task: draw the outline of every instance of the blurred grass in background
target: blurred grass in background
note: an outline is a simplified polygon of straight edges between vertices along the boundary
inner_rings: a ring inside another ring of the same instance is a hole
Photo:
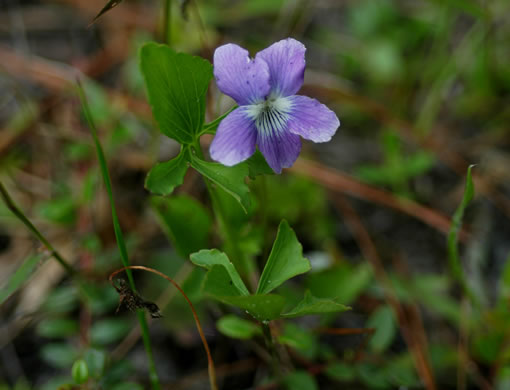
[[[285,379],[288,389],[397,389],[510,389],[510,262],[510,155],[509,150],[510,96],[510,3],[505,0],[373,0],[351,1],[321,0],[170,1],[169,28],[165,35],[164,1],[125,1],[87,27],[104,4],[103,0],[3,1],[0,10],[0,178],[29,218],[87,280],[79,289],[0,202],[0,286],[4,289],[18,267],[33,275],[18,292],[3,301],[0,310],[0,386],[6,389],[55,389],[60,383],[72,383],[71,366],[80,357],[88,364],[90,388],[129,389],[148,388],[146,361],[133,314],[114,314],[119,297],[106,282],[107,274],[120,266],[108,204],[90,136],[73,86],[78,72],[87,75],[85,88],[110,168],[120,221],[125,233],[132,263],[154,267],[179,281],[199,311],[211,343],[223,389],[272,388],[260,381],[267,373],[260,337],[249,325],[221,320],[228,310],[201,297],[202,270],[192,268],[186,257],[196,249],[222,246],[208,211],[204,186],[191,171],[175,197],[152,199],[143,187],[145,174],[154,163],[176,155],[179,146],[158,133],[147,105],[136,51],[147,40],[168,40],[172,48],[211,59],[215,46],[232,41],[250,49],[252,54],[278,40],[292,35],[307,46],[307,69],[302,93],[319,99],[336,111],[343,125],[331,143],[305,146],[304,158],[283,175],[250,182],[256,201],[248,216],[228,197],[222,199],[243,252],[259,262],[268,255],[279,221],[286,217],[301,241],[314,270],[279,290],[291,302],[297,302],[307,288],[317,297],[334,297],[353,308],[348,314],[283,322],[277,329],[294,371]],[[150,325],[159,379],[170,388],[206,388],[204,376],[197,375],[207,364],[185,302],[163,282],[135,274],[140,291],[163,308],[164,317]],[[467,167],[472,163],[477,196],[467,210],[465,230],[460,234],[461,254],[468,281],[481,303],[481,308],[471,306],[449,272],[446,239],[449,221],[462,197]],[[226,111],[232,103],[213,87],[208,98],[208,121]],[[375,334],[341,334],[346,329],[375,328]]]

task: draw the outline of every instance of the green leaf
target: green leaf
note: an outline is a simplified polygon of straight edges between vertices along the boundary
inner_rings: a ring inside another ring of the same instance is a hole
[[[310,292],[306,290],[304,299],[296,306],[290,311],[282,314],[282,317],[289,318],[293,318],[307,315],[340,312],[350,310],[350,307],[344,305],[336,302],[330,299],[322,299],[314,297]]]
[[[195,265],[203,267],[209,270],[215,265],[219,265],[224,267],[228,274],[230,279],[239,292],[240,295],[249,295],[249,292],[237,271],[232,263],[228,258],[226,254],[216,249],[210,250],[202,250],[196,253],[193,253],[190,257],[191,260]]]
[[[206,209],[196,200],[186,195],[181,195],[168,198],[154,197],[151,200],[151,204],[163,229],[169,236],[176,250],[182,258],[187,258],[190,254],[208,246],[208,239],[212,221]]]
[[[341,382],[349,382],[355,379],[356,373],[353,366],[348,365],[340,362],[336,362],[329,365],[328,366],[325,371],[326,375],[333,379],[337,380]]]
[[[320,272],[308,274],[306,282],[307,286],[311,291],[313,295],[322,298],[327,298],[334,297],[338,300],[347,304],[354,302],[359,295],[369,286],[373,278],[370,266],[366,264],[362,264],[356,267],[353,267],[346,263],[342,263],[338,265]]]
[[[110,389],[113,390],[142,390],[145,388],[144,387],[137,383],[133,382],[121,382],[123,383],[116,384]]]
[[[245,310],[256,319],[260,321],[268,321],[276,319],[280,317],[280,314],[285,304],[285,298],[282,296],[274,294],[262,294],[256,295],[238,296],[216,296],[214,298],[222,302]]]
[[[147,175],[145,182],[145,188],[154,194],[167,195],[171,194],[175,188],[181,185],[188,168],[188,164],[185,158],[185,153],[181,152],[178,156],[171,160],[154,165]]]
[[[160,45],[153,43],[148,43],[143,46],[140,52],[141,69],[144,76],[150,104],[155,118],[162,133],[176,140],[182,144],[192,144],[202,129],[205,113],[205,96],[209,83],[212,78],[212,65],[205,59],[182,53],[177,53],[166,45]]]
[[[40,352],[43,360],[55,367],[60,368],[69,368],[73,363],[76,359],[77,355],[77,351],[70,344],[62,343],[51,343],[43,346]]]
[[[86,362],[82,359],[78,359],[80,360],[75,361],[72,367],[72,375],[73,379],[77,384],[81,384],[85,383],[88,379],[89,375],[88,368]]]
[[[274,175],[274,172],[268,164],[261,152],[257,149],[254,154],[250,158],[246,160],[244,164],[248,166],[250,178],[255,179],[256,176],[261,175]]]
[[[96,349],[91,348],[86,351],[84,355],[84,359],[87,364],[89,371],[89,375],[94,378],[100,378],[103,374],[106,366],[107,360],[107,355],[104,351]]]
[[[458,235],[461,228],[464,212],[474,195],[474,187],[472,179],[471,171],[474,165],[469,165],[467,172],[465,188],[462,200],[454,214],[447,241],[448,247],[448,253],[450,270],[455,279],[460,283],[464,290],[464,291],[472,300],[477,301],[477,298],[472,290],[469,286],[464,271],[462,267],[458,250]]]
[[[289,374],[283,379],[283,381],[287,389],[292,390],[318,390],[319,388],[314,377],[306,371],[297,371]]]
[[[317,354],[319,345],[317,342],[317,337],[312,331],[302,328],[291,322],[286,322],[283,332],[278,338],[280,343],[287,345],[299,351],[301,355],[311,360],[315,358]]]
[[[76,218],[76,207],[75,200],[70,196],[62,196],[57,198],[45,201],[38,204],[37,208],[37,212],[44,218],[52,222],[61,224],[65,225],[69,225],[75,222]]]
[[[78,332],[79,328],[78,324],[75,320],[68,318],[46,318],[41,321],[38,325],[36,329],[38,335],[42,337],[51,338],[65,338],[70,336]]]
[[[280,224],[275,242],[261,276],[257,290],[257,294],[264,294],[273,290],[287,280],[295,276],[309,271],[311,268],[309,261],[302,256],[302,247],[297,239],[295,233],[284,219]]]
[[[235,315],[226,315],[219,319],[216,324],[217,327],[220,332],[229,337],[239,339],[249,339],[261,333],[260,327],[250,321],[240,318]]]
[[[7,299],[12,294],[18,289],[29,279],[36,269],[38,264],[43,257],[41,254],[36,254],[28,257],[19,268],[15,271],[13,275],[8,278],[6,285],[2,286],[0,290],[0,305],[2,305]]]
[[[372,350],[380,353],[386,350],[392,342],[396,333],[396,325],[392,310],[389,306],[382,306],[372,314],[367,323],[367,327],[376,329],[375,334],[370,338],[369,345]]]
[[[239,289],[235,286],[233,281],[226,268],[221,265],[213,265],[207,273],[203,283],[203,292],[208,295],[218,300],[223,301],[221,298],[226,297],[230,297],[243,295]]]
[[[92,344],[97,344],[102,345],[111,343],[115,342],[119,340],[126,335],[133,326],[131,322],[125,319],[119,318],[110,318],[102,320],[96,321],[92,326],[90,330],[90,339]]]
[[[206,276],[203,287],[203,291],[212,298],[226,304],[234,306],[242,309],[259,321],[267,321],[279,318],[281,312],[285,304],[285,298],[281,296],[272,294],[264,295],[242,295],[237,287],[235,287],[231,278],[225,267],[221,265],[213,265]]]
[[[232,196],[239,202],[245,212],[247,213],[250,205],[249,189],[245,182],[245,178],[249,173],[248,167],[244,164],[239,164],[233,167],[229,167],[216,163],[207,162],[200,159],[195,156],[192,156],[191,163],[192,167]]]

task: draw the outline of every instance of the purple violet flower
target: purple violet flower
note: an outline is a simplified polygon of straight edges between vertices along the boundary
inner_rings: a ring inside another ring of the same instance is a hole
[[[210,154],[213,159],[227,166],[238,164],[253,155],[257,146],[272,169],[277,173],[293,165],[300,152],[301,144],[300,136],[314,142],[328,142],[335,133],[340,123],[335,113],[314,99],[296,94],[303,84],[305,65],[305,46],[297,40],[290,38],[275,43],[257,54],[254,59],[250,59],[248,51],[235,44],[226,44],[216,49],[214,55],[214,75],[219,89],[225,94],[233,98],[239,106],[228,115],[220,124],[210,148]]]

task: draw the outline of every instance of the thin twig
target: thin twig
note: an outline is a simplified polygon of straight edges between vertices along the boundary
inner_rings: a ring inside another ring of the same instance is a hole
[[[215,371],[214,364],[210,351],[209,346],[205,337],[200,321],[192,303],[180,286],[172,279],[166,275],[161,272],[151,268],[143,266],[127,266],[119,269],[110,274],[109,281],[115,289],[116,287],[113,281],[114,276],[129,269],[135,269],[142,270],[153,273],[165,279],[174,285],[187,301],[190,307],[195,320],[198,331],[200,336],[207,356],[208,362],[208,369],[210,381],[211,390],[218,390],[216,382],[216,375]]]

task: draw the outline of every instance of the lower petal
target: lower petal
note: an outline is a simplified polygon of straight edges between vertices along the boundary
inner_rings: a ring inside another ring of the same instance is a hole
[[[210,155],[212,159],[221,163],[227,166],[233,166],[249,158],[255,151],[257,133],[254,121],[246,113],[246,106],[242,106],[231,112],[219,125],[215,136],[210,147]]]
[[[292,166],[299,155],[301,148],[301,142],[299,136],[291,133],[285,129],[280,131],[272,131],[266,132],[258,131],[257,142],[259,149],[264,156],[269,166],[277,173],[281,173],[282,168],[288,168]]]
[[[305,96],[296,95],[287,98],[291,100],[292,108],[289,114],[288,129],[291,133],[299,135],[304,138],[316,142],[326,142],[330,140],[340,126],[340,122],[335,113],[323,104],[316,100]]]

